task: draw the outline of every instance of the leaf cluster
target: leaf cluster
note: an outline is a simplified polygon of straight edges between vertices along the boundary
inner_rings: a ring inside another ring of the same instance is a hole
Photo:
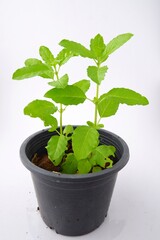
[[[62,173],[72,174],[79,173],[86,173],[99,171],[106,168],[112,167],[113,162],[110,158],[111,156],[115,157],[115,151],[116,151],[115,147],[111,146],[99,145],[99,133],[95,128],[87,126],[80,126],[75,129],[70,125],[67,125],[63,130],[63,134],[59,135],[55,135],[50,138],[47,148],[49,156],[55,166],[60,166]]]
[[[55,57],[48,47],[42,45],[39,49],[39,54],[42,59],[30,58],[24,62],[24,67],[16,70],[13,74],[13,79],[18,80],[34,77],[41,77],[49,80],[48,84],[52,88],[44,94],[44,97],[50,99],[50,101],[46,100],[37,99],[29,103],[24,109],[24,114],[34,118],[40,118],[44,123],[44,125],[50,127],[49,131],[57,131],[57,135],[51,137],[46,147],[49,158],[55,166],[60,166],[61,172],[69,174],[97,172],[103,169],[112,167],[113,163],[112,159],[115,157],[116,151],[114,146],[101,145],[99,141],[99,134],[98,130],[103,127],[101,120],[102,119],[116,114],[120,104],[135,105],[147,105],[148,101],[147,98],[136,92],[130,89],[122,88],[114,88],[100,96],[100,87],[105,78],[108,68],[108,66],[104,64],[111,54],[127,42],[134,34],[126,33],[113,38],[110,42],[106,44],[102,36],[98,34],[92,39],[90,41],[90,47],[88,48],[79,43],[64,39],[59,43],[63,48]],[[70,125],[63,128],[63,112],[71,105],[83,104],[88,99],[91,101],[95,109],[93,121],[87,121],[87,125],[80,126],[75,129]],[[73,84],[69,84],[69,77],[67,73],[61,76],[60,75],[61,67],[75,56],[79,56],[93,60],[94,65],[88,66],[87,71],[87,79],[83,79],[78,81]],[[95,84],[96,88],[95,94],[91,100],[86,96],[91,83]],[[59,113],[59,120],[55,117],[55,113]],[[60,126],[60,130],[58,132],[58,126]]]

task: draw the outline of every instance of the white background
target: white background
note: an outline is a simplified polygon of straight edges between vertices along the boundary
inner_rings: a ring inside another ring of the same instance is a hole
[[[19,158],[19,148],[23,140],[35,131],[42,129],[43,125],[39,119],[32,119],[23,115],[23,107],[34,99],[41,98],[49,88],[45,79],[35,78],[22,81],[12,81],[12,75],[15,70],[23,66],[24,60],[30,57],[38,57],[39,46],[44,45],[48,46],[55,54],[61,49],[57,44],[64,38],[77,41],[89,46],[89,39],[99,33],[103,35],[106,42],[110,41],[116,35],[130,31],[134,36],[126,45],[109,57],[108,64],[109,69],[106,80],[101,88],[101,92],[107,91],[113,87],[127,87],[139,92],[149,99],[150,105],[143,107],[139,106],[135,107],[121,106],[116,116],[104,120],[105,128],[118,134],[128,143],[131,155],[129,163],[119,174],[111,204],[108,217],[98,230],[86,235],[84,239],[135,240],[158,240],[160,236],[160,163],[159,155],[160,141],[160,10],[160,0],[92,0],[30,0],[24,1],[16,0],[12,1],[6,0],[0,0],[0,7],[0,134],[0,167],[0,239],[5,240],[15,239],[20,240],[47,240],[74,239],[74,238],[61,236],[46,227],[36,210],[37,204],[29,172],[22,165]],[[79,106],[77,110],[73,107],[66,111],[64,118],[64,124],[83,124],[88,120],[92,120],[93,116],[90,103],[86,103],[83,108]],[[77,81],[86,77],[86,66],[93,65],[91,61],[78,58],[69,62],[64,69],[70,76],[70,81]],[[94,93],[94,89],[90,89],[90,94]],[[84,236],[75,238],[81,240]]]

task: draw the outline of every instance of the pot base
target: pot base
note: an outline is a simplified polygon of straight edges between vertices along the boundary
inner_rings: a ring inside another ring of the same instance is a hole
[[[84,182],[72,184],[68,186],[68,183],[59,184],[53,185],[53,182],[45,181],[41,179],[37,176],[32,174],[32,177],[38,201],[40,213],[43,220],[48,227],[55,230],[59,234],[67,236],[78,236],[86,234],[93,231],[101,225],[107,215],[108,210],[110,203],[110,201],[116,180],[117,174],[115,174],[111,177],[103,181],[86,183]]]
[[[54,231],[58,234],[65,236],[82,236],[90,233],[100,227],[101,225],[104,221],[106,217],[100,220],[98,224],[98,222],[95,223],[93,227],[89,229],[88,226],[86,230],[85,228],[81,229],[79,226],[79,223],[81,226],[81,223],[79,219],[74,220],[78,222],[78,231],[75,232],[68,230],[72,227],[69,225],[73,224],[70,222],[70,224],[68,224],[67,223],[66,228],[65,232],[63,228],[61,231],[61,228],[60,230],[58,226],[58,222],[57,222],[56,226],[57,224],[57,229],[53,228],[53,227],[48,225],[45,219],[43,219],[43,217],[41,216],[43,221],[45,221],[44,222],[50,229]],[[67,225],[68,225],[68,229],[67,230]]]

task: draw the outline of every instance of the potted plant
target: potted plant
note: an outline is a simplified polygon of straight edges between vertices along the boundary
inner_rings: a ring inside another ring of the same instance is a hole
[[[134,34],[126,33],[117,36],[106,45],[102,36],[98,34],[91,40],[89,49],[79,43],[67,40],[61,40],[60,45],[64,47],[55,57],[47,47],[41,45],[39,52],[42,60],[30,58],[25,61],[25,66],[17,70],[13,74],[13,79],[20,80],[37,76],[49,79],[50,90],[45,93],[44,97],[53,101],[35,99],[24,108],[24,114],[34,118],[40,118],[48,128],[40,131],[27,138],[22,144],[20,150],[20,156],[23,163],[31,172],[41,215],[44,221],[50,228],[54,228],[56,232],[63,235],[76,236],[85,234],[90,232],[97,228],[104,220],[107,215],[108,210],[114,186],[118,172],[125,166],[129,158],[129,150],[127,145],[123,139],[113,133],[102,129],[105,126],[101,123],[101,119],[114,115],[117,111],[120,104],[135,105],[147,105],[148,101],[146,97],[130,89],[122,88],[113,88],[108,92],[100,95],[100,88],[108,68],[104,63],[112,53],[128,41]],[[76,105],[84,103],[87,99],[90,101],[94,108],[94,114],[93,121],[87,121],[87,125],[77,126],[70,125],[64,126],[63,121],[63,114],[70,105]],[[89,79],[81,80],[69,85],[69,78],[68,74],[60,75],[60,71],[63,66],[71,58],[78,56],[92,59],[95,65],[87,67],[87,74]],[[86,96],[91,83],[95,85],[95,95],[90,98]],[[55,117],[57,113],[59,120]]]

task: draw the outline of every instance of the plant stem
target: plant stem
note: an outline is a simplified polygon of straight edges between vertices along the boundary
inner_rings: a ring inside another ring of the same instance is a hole
[[[98,121],[98,125],[99,124],[101,120],[101,116]]]
[[[94,121],[95,128],[97,125],[98,111],[97,103],[99,102],[97,102],[99,97],[99,86],[97,83],[96,88],[96,95],[95,108]]]
[[[60,126],[60,134],[63,134],[62,125],[63,127],[63,120],[62,115],[63,117],[62,113],[63,115],[63,106],[60,102],[60,109],[59,110],[60,116],[59,120],[60,118],[60,124],[59,122]],[[58,82],[59,78],[59,75],[58,74],[60,69],[60,65],[57,71],[57,69],[55,66],[55,74]]]
[[[63,123],[62,119],[62,115],[63,111],[62,104],[60,104],[60,111],[59,109],[60,115],[60,134],[62,134],[62,121]]]
[[[101,85],[97,84],[96,85],[96,95],[94,99],[95,108],[94,119],[94,124],[96,128],[97,126],[98,122],[99,124],[98,119],[98,106],[99,92],[99,86]],[[98,60],[96,62],[95,60],[98,70],[100,69],[100,63]]]

